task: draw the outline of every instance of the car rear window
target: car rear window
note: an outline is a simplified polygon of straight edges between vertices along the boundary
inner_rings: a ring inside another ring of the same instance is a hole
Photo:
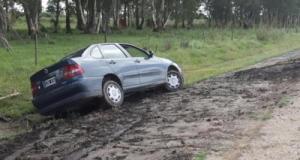
[[[82,48],[84,49],[81,49],[63,58],[62,60],[73,58],[81,57],[84,52],[87,48]]]

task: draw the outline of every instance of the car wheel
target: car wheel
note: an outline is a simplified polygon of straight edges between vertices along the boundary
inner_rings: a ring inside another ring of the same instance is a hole
[[[124,98],[124,92],[121,86],[117,82],[110,80],[109,80],[105,82],[103,86],[103,92],[105,100],[106,103],[110,106],[115,107],[119,107],[123,104]]]
[[[169,91],[173,92],[179,90],[181,87],[182,89],[183,83],[183,79],[182,75],[177,71],[171,70],[169,72],[168,70],[167,79],[167,84],[166,82],[165,88]]]

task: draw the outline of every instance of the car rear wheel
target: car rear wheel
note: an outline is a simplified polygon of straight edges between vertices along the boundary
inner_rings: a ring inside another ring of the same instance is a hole
[[[167,84],[166,82],[165,88],[169,91],[173,92],[178,90],[182,88],[183,86],[183,79],[182,75],[177,71],[172,70],[168,71],[167,78]]]
[[[117,82],[110,80],[109,80],[105,82],[103,86],[103,92],[105,100],[106,103],[110,106],[115,107],[119,107],[123,104],[124,98],[124,92],[121,86]]]

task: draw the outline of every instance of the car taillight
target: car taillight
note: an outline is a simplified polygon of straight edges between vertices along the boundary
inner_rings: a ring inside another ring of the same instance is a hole
[[[31,82],[32,95],[35,96],[37,93],[39,88],[37,83],[35,82]]]
[[[64,79],[67,80],[71,79],[75,77],[83,75],[84,71],[82,67],[80,65],[76,64],[71,64],[73,65],[68,65],[64,67],[63,74]]]

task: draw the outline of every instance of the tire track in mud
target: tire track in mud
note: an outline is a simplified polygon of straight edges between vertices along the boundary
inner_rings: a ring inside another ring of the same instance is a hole
[[[300,110],[299,106],[300,100],[299,96],[300,94],[299,90],[295,95],[290,95],[289,94],[290,98],[285,105],[279,108],[275,109],[270,120],[268,120],[257,134],[260,136],[255,137],[252,141],[248,143],[248,146],[246,150],[241,150],[241,156],[237,160],[268,160],[266,159],[279,160],[285,159],[292,160],[299,160],[300,156],[299,146],[300,136],[299,131],[300,114]],[[299,84],[294,87],[300,89],[300,85]]]
[[[206,160],[270,160],[268,159],[277,160],[287,159],[292,160],[298,160],[300,156],[299,148],[300,134],[299,129],[300,115],[299,117],[300,110],[299,106],[300,102],[300,83],[295,83],[297,84],[293,84],[293,88],[291,92],[283,98],[284,103],[278,104],[279,107],[274,109],[270,115],[269,119],[262,121],[258,121],[252,124],[252,126],[248,128],[247,133],[244,137],[236,141],[233,148],[218,156],[214,155],[209,155]]]
[[[120,160],[127,159],[192,159],[195,154],[202,152],[220,154],[233,148],[237,139],[243,138],[252,124],[262,118],[267,111],[272,110],[285,94],[293,91],[293,84],[299,80],[300,74],[300,61],[296,60],[247,70],[225,75],[201,82],[175,93],[166,93],[159,91],[153,91],[136,94],[128,98],[123,108],[116,110],[94,111],[87,115],[58,120],[50,121],[43,123],[30,133],[18,137],[13,141],[6,141],[0,142],[0,159],[8,158],[9,154],[12,158],[25,159],[116,159]],[[38,138],[42,131],[46,133],[44,138]]]

